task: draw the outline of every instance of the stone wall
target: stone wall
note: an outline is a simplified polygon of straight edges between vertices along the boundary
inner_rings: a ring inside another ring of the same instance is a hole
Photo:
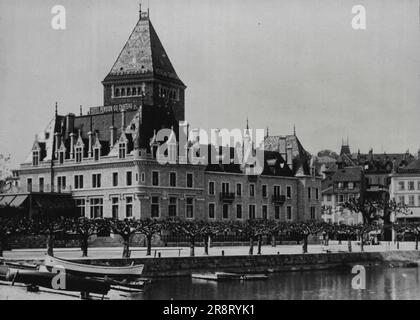
[[[334,268],[339,267],[350,268],[350,266],[357,264],[377,264],[392,263],[398,265],[408,265],[420,259],[420,251],[390,251],[392,252],[373,253],[369,252],[357,253],[304,254],[284,255],[227,256],[195,257],[159,258],[121,259],[102,259],[80,260],[81,263],[116,265],[128,265],[132,263],[145,265],[144,272],[144,276],[149,277],[182,276],[188,276],[192,273],[224,271],[225,272],[231,272],[250,273],[257,272],[261,273],[285,271],[312,270]]]

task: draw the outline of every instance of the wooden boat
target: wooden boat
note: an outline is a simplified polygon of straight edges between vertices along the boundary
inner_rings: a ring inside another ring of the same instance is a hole
[[[105,277],[121,279],[132,278],[138,278],[142,273],[144,268],[143,264],[139,265],[127,266],[117,266],[113,267],[96,265],[85,264],[77,263],[69,261],[46,255],[44,262],[45,266],[49,269],[52,269],[54,267],[59,267],[63,268],[68,273],[77,274],[85,276],[96,277],[104,278]]]
[[[268,278],[268,276],[264,274],[240,274],[236,273],[220,272],[217,272],[213,273],[192,273],[192,278],[194,279],[209,280],[215,281],[236,280],[264,280]]]
[[[34,270],[16,269],[5,266],[0,266],[0,275],[3,280],[11,282],[12,286],[15,283],[22,283],[27,285],[38,286],[45,288],[53,289],[57,290],[58,289],[53,287],[53,280],[56,275],[55,273],[38,271]],[[94,293],[104,295],[110,291],[111,285],[103,281],[93,279],[89,279],[65,273],[65,287],[59,290],[66,291],[81,292]]]

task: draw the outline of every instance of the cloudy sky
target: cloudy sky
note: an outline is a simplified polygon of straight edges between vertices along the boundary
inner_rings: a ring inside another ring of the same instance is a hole
[[[252,128],[270,128],[270,134],[291,134],[295,123],[298,136],[307,150],[313,153],[326,148],[339,151],[342,137],[348,136],[352,151],[367,152],[371,146],[378,152],[405,152],[408,148],[415,154],[420,146],[420,29],[418,0],[224,0],[143,0],[143,8],[149,4],[152,22],[178,74],[188,87],[186,97],[186,116],[192,126],[206,128],[243,128],[248,115]],[[0,6],[0,153],[11,153],[15,164],[22,162],[31,149],[35,133],[44,128],[53,116],[55,100],[59,102],[59,113],[78,112],[80,106],[97,106],[103,104],[102,81],[109,71],[138,19],[138,0],[107,1],[103,0],[1,0]],[[51,7],[60,4],[66,8],[67,28],[59,31],[51,29]],[[352,7],[357,4],[365,5],[367,15],[367,30],[352,30]]]

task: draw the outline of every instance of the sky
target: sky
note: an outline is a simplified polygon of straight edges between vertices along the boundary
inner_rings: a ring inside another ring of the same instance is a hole
[[[348,139],[352,151],[368,152],[371,147],[376,152],[404,152],[408,149],[415,155],[420,147],[420,28],[418,0],[179,0],[143,0],[143,8],[149,7],[151,20],[178,75],[186,85],[186,118],[192,127],[211,128],[244,128],[248,116],[251,128],[269,128],[270,135],[292,134],[294,125],[304,147],[313,154],[323,149],[339,150],[343,138]],[[22,162],[30,152],[36,133],[44,129],[54,114],[54,105],[57,100],[60,114],[77,113],[81,104],[86,112],[89,107],[103,105],[102,81],[112,66],[138,20],[138,0],[1,0],[0,5],[0,153],[11,154],[14,167]],[[353,18],[352,7],[359,4],[366,8],[366,30],[353,30],[351,22]],[[53,30],[51,8],[61,4],[66,10],[66,30]]]

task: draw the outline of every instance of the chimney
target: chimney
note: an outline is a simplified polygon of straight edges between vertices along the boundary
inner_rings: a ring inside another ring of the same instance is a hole
[[[90,116],[90,129],[88,133],[89,144],[88,148],[88,157],[92,157],[93,155],[93,119],[91,114]]]
[[[70,158],[73,159],[74,159],[74,148],[75,140],[75,136],[74,132],[71,132],[70,135]]]
[[[292,168],[292,148],[291,144],[288,144],[286,148],[286,160],[287,164],[291,170]]]
[[[58,157],[58,150],[60,146],[60,134],[57,132],[55,132],[54,137],[55,135],[54,139],[55,137],[55,156]]]
[[[74,132],[75,115],[73,113],[69,113],[66,117],[66,124],[65,139],[68,139],[69,135]]]

